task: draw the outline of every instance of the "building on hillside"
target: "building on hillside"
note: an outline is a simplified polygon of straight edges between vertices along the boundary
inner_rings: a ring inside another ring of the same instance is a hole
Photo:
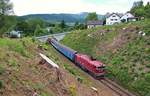
[[[102,26],[104,25],[104,21],[103,20],[100,20],[96,21],[88,21],[87,24],[87,28],[93,28],[97,27]]]
[[[137,21],[138,18],[133,15],[129,12],[125,13],[121,18],[122,23],[123,22],[136,21]]]
[[[124,14],[117,13],[113,13],[111,14],[107,13],[106,18],[106,25],[110,25],[117,24],[121,22],[121,19],[120,19],[123,15]]]
[[[14,38],[21,38],[21,32],[23,31],[16,31],[14,30],[9,33],[9,37]]]
[[[140,19],[137,17],[129,17],[131,18],[127,18],[127,20],[128,22],[133,21],[138,21]]]
[[[111,14],[107,13],[106,16],[106,25],[109,25],[118,24],[122,22],[124,22],[137,21],[138,19],[138,17],[134,17],[134,15],[133,15],[129,12],[128,12],[124,14],[118,13],[113,13]]]

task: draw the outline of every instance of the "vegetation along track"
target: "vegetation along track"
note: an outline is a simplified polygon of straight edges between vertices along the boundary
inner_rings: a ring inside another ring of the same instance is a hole
[[[119,85],[112,81],[106,78],[101,80],[100,81],[100,82],[109,88],[120,96],[137,96],[131,93],[127,90],[119,86]]]
[[[105,86],[109,88],[111,90],[117,94],[117,96],[137,96],[131,93],[127,90],[123,88],[111,80],[107,79],[109,78],[105,78],[100,80],[99,79],[100,83],[101,83]],[[63,54],[62,56],[65,58],[66,58]],[[90,74],[89,72],[88,74]],[[93,77],[93,76],[92,75],[92,77]]]

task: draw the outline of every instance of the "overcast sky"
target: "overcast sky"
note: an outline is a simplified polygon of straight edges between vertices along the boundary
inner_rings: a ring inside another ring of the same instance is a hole
[[[97,12],[99,14],[104,14],[108,12],[119,12],[124,13],[129,10],[130,10],[134,1],[138,1],[136,0],[10,0],[13,2],[15,14],[18,15],[35,14],[40,14],[47,13],[45,14],[56,13],[72,13],[89,12]],[[144,2],[145,3],[149,1],[150,1],[150,0],[143,0]]]

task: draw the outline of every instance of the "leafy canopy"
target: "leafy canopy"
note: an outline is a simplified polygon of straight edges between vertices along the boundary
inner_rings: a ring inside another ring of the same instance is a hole
[[[89,13],[87,17],[86,16],[86,21],[98,20],[98,14],[97,16],[96,12],[92,12],[94,13]]]

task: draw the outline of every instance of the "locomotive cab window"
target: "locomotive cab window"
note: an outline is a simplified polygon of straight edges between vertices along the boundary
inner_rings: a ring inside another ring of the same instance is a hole
[[[101,70],[105,68],[105,66],[99,66],[101,67],[96,67],[97,70]]]

